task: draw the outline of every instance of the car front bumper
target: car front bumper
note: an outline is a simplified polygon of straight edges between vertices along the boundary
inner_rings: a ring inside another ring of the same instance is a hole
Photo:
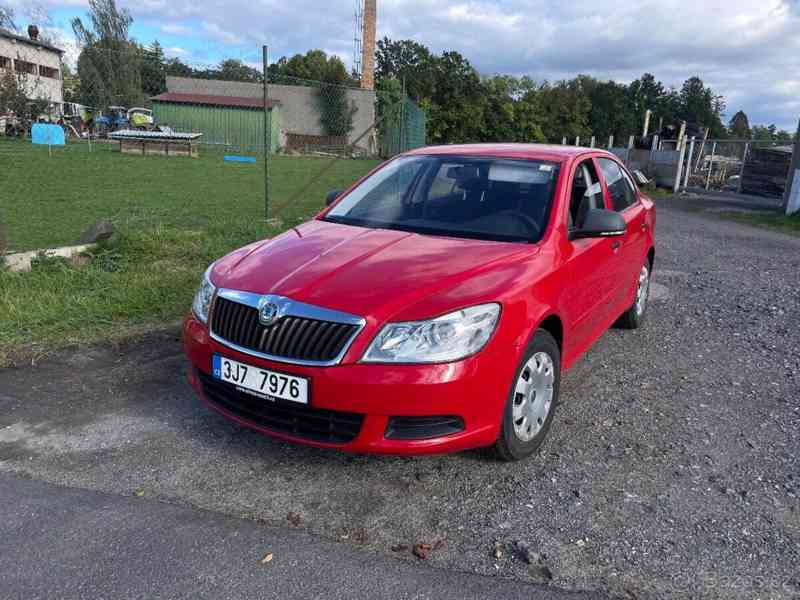
[[[207,326],[190,315],[184,322],[184,346],[192,367],[189,372],[189,382],[207,405],[227,418],[271,436],[290,441],[358,453],[395,454],[413,455],[452,452],[492,445],[497,438],[503,412],[516,364],[513,353],[485,351],[459,362],[428,365],[344,364],[330,367],[309,367],[265,360],[233,350],[210,338]],[[357,433],[352,440],[342,443],[332,443],[297,435],[268,426],[258,420],[229,409],[212,398],[206,387],[214,353],[243,363],[310,379],[311,391],[310,406],[317,411],[364,415]],[[393,417],[455,417],[464,424],[460,431],[423,439],[392,439],[387,429]]]

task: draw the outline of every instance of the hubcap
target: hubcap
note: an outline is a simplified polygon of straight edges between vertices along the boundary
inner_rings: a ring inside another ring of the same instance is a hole
[[[641,316],[644,313],[649,293],[649,270],[647,266],[643,266],[640,272],[638,283],[636,299],[636,310],[637,316]]]
[[[551,357],[545,352],[537,352],[526,363],[520,374],[516,385],[513,406],[513,415],[514,431],[517,438],[524,442],[530,441],[537,435],[544,425],[550,412],[553,400],[555,375],[554,368],[554,363]]]

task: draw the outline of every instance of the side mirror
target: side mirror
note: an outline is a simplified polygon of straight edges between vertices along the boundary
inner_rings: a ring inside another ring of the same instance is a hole
[[[627,229],[626,223],[622,216],[616,212],[605,209],[591,209],[586,212],[582,228],[570,231],[570,239],[609,237],[621,236],[625,234]]]
[[[343,192],[343,190],[335,190],[328,193],[326,197],[326,206],[329,206],[333,204]]]

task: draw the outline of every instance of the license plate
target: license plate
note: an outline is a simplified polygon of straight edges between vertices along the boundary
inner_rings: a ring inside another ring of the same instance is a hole
[[[275,401],[279,399],[304,404],[308,404],[309,381],[305,378],[293,376],[244,364],[218,355],[213,355],[213,377],[222,381],[233,384],[241,390],[266,400]]]

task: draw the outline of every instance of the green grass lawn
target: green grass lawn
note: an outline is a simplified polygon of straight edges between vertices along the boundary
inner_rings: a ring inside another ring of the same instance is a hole
[[[756,226],[770,228],[794,235],[800,235],[800,214],[795,214],[790,216],[778,214],[766,213],[720,212],[723,217]]]
[[[371,161],[340,160],[303,197],[276,215],[283,224],[269,227],[264,220],[263,163],[252,164],[224,163],[222,154],[201,149],[201,159],[132,156],[120,154],[107,145],[94,144],[92,154],[84,143],[49,150],[18,141],[0,139],[0,222],[5,224],[9,250],[21,251],[75,243],[82,232],[96,221],[111,219],[119,233],[115,242],[99,250],[91,263],[77,268],[55,260],[41,260],[31,273],[15,274],[0,270],[0,364],[7,363],[19,355],[114,336],[178,320],[187,310],[204,268],[217,257],[248,242],[267,237],[309,218],[322,207],[328,190],[345,187],[378,163]],[[324,159],[275,156],[270,164],[274,206],[284,203],[328,162]]]

